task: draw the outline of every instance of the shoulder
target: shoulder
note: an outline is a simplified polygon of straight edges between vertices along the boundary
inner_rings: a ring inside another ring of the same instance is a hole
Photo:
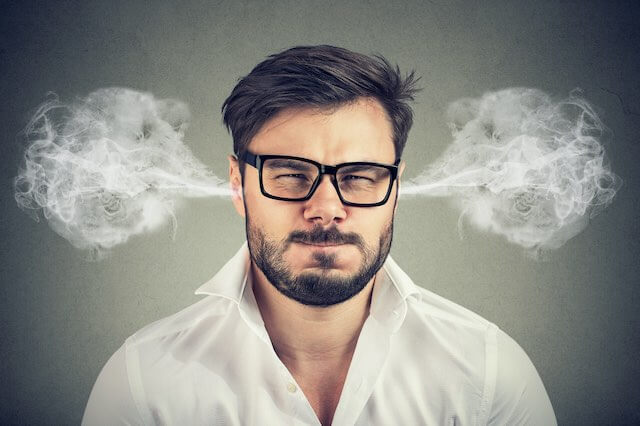
[[[132,393],[127,372],[125,347],[121,346],[111,357],[103,367],[91,391],[82,420],[82,425],[130,424],[134,425],[145,424]]]
[[[124,344],[127,371],[134,391],[139,394],[145,393],[144,389],[151,383],[158,385],[171,377],[170,372],[193,361],[197,357],[224,344],[230,334],[234,333],[237,327],[237,322],[228,318],[233,315],[235,303],[227,299],[214,296],[208,296],[201,300],[174,314],[154,322],[142,328],[128,338]]]
[[[417,290],[415,296],[408,299],[408,303],[416,315],[418,315],[425,319],[436,320],[456,326],[462,329],[468,329],[477,332],[483,333],[495,330],[496,325],[474,312],[454,302],[436,294],[422,287],[416,285]]]
[[[396,290],[393,294],[397,294],[399,299],[406,301],[407,315],[406,319],[421,332],[420,328],[442,326],[444,331],[448,330],[455,333],[466,332],[480,336],[484,339],[485,335],[495,333],[495,325],[486,319],[454,302],[436,294],[417,284],[406,274],[394,260],[388,257],[385,266],[385,275],[391,283],[390,287]]]
[[[495,377],[494,392],[488,419],[488,424],[517,424],[540,425],[557,425],[553,408],[543,383],[534,365],[526,353],[519,344],[502,330],[498,330],[496,338]]]
[[[180,335],[189,330],[199,326],[203,321],[209,322],[213,325],[220,324],[219,320],[228,314],[229,310],[233,304],[227,299],[214,296],[208,296],[176,313],[151,323],[135,332],[125,343],[129,348],[133,346],[140,346],[151,343],[155,341],[164,341]]]
[[[419,287],[417,291],[406,299],[407,305],[407,314],[403,328],[411,333],[414,337],[427,343],[432,347],[439,347],[447,352],[454,358],[465,357],[480,370],[484,370],[485,358],[490,357],[492,349],[495,345],[498,328],[495,324],[472,311],[454,302],[423,288]]]
[[[213,296],[209,296],[174,314],[147,325],[129,337],[104,365],[92,389],[85,411],[82,424],[146,424],[153,423],[149,405],[149,384],[161,382],[167,377],[167,371],[174,371],[179,362],[176,354],[189,352],[198,353],[197,345],[212,344],[211,340],[197,338],[206,331],[215,334],[217,329],[224,327],[225,320],[233,303],[226,299]]]
[[[408,309],[407,321],[413,336],[424,340],[431,351],[437,350],[440,354],[438,362],[446,367],[449,376],[458,369],[460,364],[465,365],[459,376],[475,384],[475,389],[482,394],[479,410],[480,418],[485,420],[488,424],[511,424],[552,425],[556,424],[554,412],[543,384],[534,365],[526,353],[516,341],[492,322],[466,308],[433,293],[423,288],[419,288],[415,295],[407,299]]]

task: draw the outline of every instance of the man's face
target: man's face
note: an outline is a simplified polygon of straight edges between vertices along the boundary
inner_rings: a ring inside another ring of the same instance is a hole
[[[246,217],[247,238],[252,260],[269,281],[283,294],[306,305],[328,306],[345,301],[362,290],[382,265],[390,250],[397,188],[395,183],[387,204],[375,207],[343,206],[329,175],[325,175],[310,200],[292,202],[266,198],[260,191],[258,170],[249,165],[245,166],[243,187],[244,197],[240,198],[240,175],[236,161],[231,161],[230,173],[232,185],[236,191],[234,204],[239,213]],[[309,108],[285,110],[267,122],[249,144],[249,151],[256,154],[274,154],[300,157],[331,165],[347,162],[364,161],[392,164],[395,160],[392,130],[383,107],[376,100],[362,99],[354,103],[335,109],[321,111]]]

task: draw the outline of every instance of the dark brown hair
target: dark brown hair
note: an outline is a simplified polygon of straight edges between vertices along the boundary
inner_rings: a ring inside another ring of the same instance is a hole
[[[258,65],[246,76],[240,80],[222,106],[223,122],[233,137],[234,153],[240,157],[246,150],[250,142],[264,124],[282,110],[293,107],[337,107],[363,97],[375,98],[383,105],[392,126],[396,159],[401,157],[413,119],[412,109],[408,104],[419,89],[415,87],[417,80],[413,71],[403,78],[397,65],[393,67],[385,58],[379,55],[369,56],[333,46],[319,45],[315,46],[298,46],[270,56]]]

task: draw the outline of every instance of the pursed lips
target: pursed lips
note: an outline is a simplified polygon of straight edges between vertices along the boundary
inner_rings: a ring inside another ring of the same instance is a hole
[[[295,241],[301,244],[312,246],[323,247],[329,247],[341,245],[345,244],[343,243],[322,242],[320,243],[310,243],[298,241]]]

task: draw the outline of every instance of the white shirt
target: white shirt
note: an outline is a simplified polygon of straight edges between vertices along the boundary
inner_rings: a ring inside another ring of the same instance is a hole
[[[363,325],[333,420],[332,425],[556,425],[553,409],[536,369],[518,344],[487,320],[414,284],[389,256],[374,286],[369,316]],[[251,285],[247,243],[215,276],[195,292],[208,296],[180,312],[149,325],[128,338],[104,366],[93,388],[84,415],[82,425],[140,424],[193,425],[320,425],[319,420],[297,383],[275,353],[261,317]]]

